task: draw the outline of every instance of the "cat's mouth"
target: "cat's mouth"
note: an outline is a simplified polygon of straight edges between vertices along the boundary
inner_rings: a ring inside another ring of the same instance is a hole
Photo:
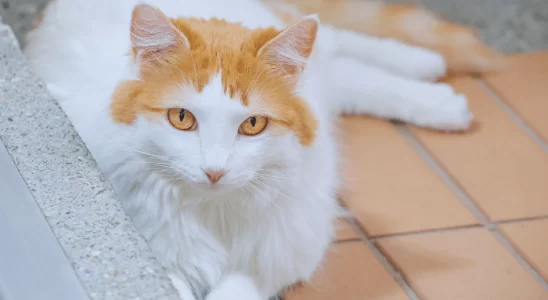
[[[238,189],[245,185],[243,184],[239,184],[228,182],[224,182],[222,179],[221,181],[214,183],[212,183],[208,181],[199,182],[195,183],[195,186],[200,190],[206,193],[214,195],[224,194]]]
[[[260,179],[256,173],[252,174],[248,174],[234,177],[235,178],[224,178],[217,182],[213,183],[209,181],[205,181],[195,182],[195,185],[199,190],[208,195],[215,196],[223,195],[224,194],[237,192],[252,193],[261,188],[264,184],[259,184]]]
[[[209,191],[218,192],[222,190],[223,189],[223,185],[218,183],[205,183],[203,188],[204,188]]]

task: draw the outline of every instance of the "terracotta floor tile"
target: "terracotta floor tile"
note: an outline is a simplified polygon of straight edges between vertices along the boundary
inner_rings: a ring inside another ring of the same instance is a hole
[[[357,117],[347,117],[342,121],[343,150],[345,182],[341,195],[344,202],[359,220],[369,235],[380,235],[438,228],[453,227],[478,223],[473,215],[466,210],[443,182],[403,138],[395,126],[386,121]]]
[[[509,58],[510,66],[506,71],[487,76],[486,75],[485,80],[503,99],[507,103],[521,116],[528,122],[533,129],[543,137],[545,141],[548,141],[548,71],[548,52],[539,52],[516,55]]]
[[[471,109],[476,118],[474,128],[470,132],[462,134],[445,134],[414,128],[412,129],[425,146],[429,149],[440,162],[457,180],[491,219],[500,220],[548,215],[548,156],[545,151],[528,136],[522,130],[489,96],[476,82],[469,78],[457,78],[451,82],[457,90],[464,93],[468,96]]]
[[[363,243],[359,242],[349,242],[333,245],[326,258],[322,267],[315,275],[311,283],[304,286],[297,287],[288,294],[285,298],[287,300],[333,300],[337,299],[352,300],[408,300],[407,296],[396,282],[387,272],[370,251]]]
[[[352,227],[352,225],[346,219],[342,218],[341,218],[337,220],[336,227],[336,240],[339,241],[358,239],[359,237],[358,235]]]
[[[442,299],[461,300],[548,300],[548,293],[512,256],[486,229],[465,229],[383,239],[378,242],[382,248],[404,274],[407,280],[423,300],[438,300]]]
[[[529,221],[502,225],[498,227],[503,233],[512,243],[527,259],[544,278],[546,280],[548,280],[548,220],[538,220],[536,221]]]

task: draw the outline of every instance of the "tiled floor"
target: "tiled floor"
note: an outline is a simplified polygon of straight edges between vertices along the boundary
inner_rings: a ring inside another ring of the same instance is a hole
[[[480,78],[456,78],[449,81],[455,88],[468,96],[475,122],[470,132],[458,134],[444,134],[364,117],[348,117],[343,120],[346,186],[342,193],[342,200],[356,218],[340,223],[337,241],[332,246],[323,265],[310,284],[295,288],[286,296],[286,300],[354,300],[377,299],[472,300],[548,300],[548,52],[513,55],[509,68],[501,73]]]

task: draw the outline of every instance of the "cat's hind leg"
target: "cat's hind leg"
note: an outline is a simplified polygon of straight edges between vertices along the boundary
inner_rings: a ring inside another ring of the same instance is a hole
[[[393,39],[373,37],[343,29],[338,29],[328,26],[322,26],[320,33],[326,42],[333,43],[329,47],[334,55],[352,58],[364,63],[384,69],[394,74],[413,79],[429,81],[434,81],[446,75],[446,62],[444,58],[441,54],[427,49],[405,44],[403,42]]]
[[[439,130],[452,131],[459,131],[468,129],[472,120],[472,116],[468,108],[466,97],[456,93],[448,84],[418,81],[398,76],[375,66],[368,66],[356,60],[345,58],[337,58],[330,63],[328,78],[330,82],[328,100],[336,112],[350,114],[367,114],[387,119],[394,119],[420,126]]]

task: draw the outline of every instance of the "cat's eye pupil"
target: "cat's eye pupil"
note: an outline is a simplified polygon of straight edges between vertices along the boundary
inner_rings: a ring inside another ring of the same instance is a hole
[[[181,109],[179,114],[179,118],[181,122],[183,121],[185,114],[185,109]]]
[[[256,123],[256,117],[251,117],[250,120],[251,125],[254,127]]]

